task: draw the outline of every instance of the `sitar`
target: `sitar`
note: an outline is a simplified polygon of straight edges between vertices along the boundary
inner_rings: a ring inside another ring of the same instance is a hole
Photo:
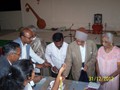
[[[45,20],[38,16],[37,14],[27,2],[25,6],[26,7],[26,11],[29,12],[29,10],[31,10],[33,14],[34,14],[37,19],[37,24],[38,28],[43,29],[46,27],[46,23]]]

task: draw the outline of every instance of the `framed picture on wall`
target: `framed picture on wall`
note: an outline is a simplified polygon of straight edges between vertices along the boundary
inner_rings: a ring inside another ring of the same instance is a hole
[[[94,23],[102,24],[102,14],[94,14]]]

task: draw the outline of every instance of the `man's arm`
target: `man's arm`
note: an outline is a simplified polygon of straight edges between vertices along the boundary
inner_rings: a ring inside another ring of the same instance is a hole
[[[97,76],[101,76],[100,73],[99,68],[98,61],[96,61],[96,68]]]
[[[92,41],[92,45],[91,49],[92,47],[92,52],[90,52],[92,56],[91,56],[90,60],[86,63],[85,67],[89,68],[90,67],[93,65],[95,65],[96,61],[97,52],[97,48],[96,44]]]
[[[45,57],[49,63],[53,66],[55,65],[52,63],[51,56],[51,48],[48,46],[47,45],[45,52]]]
[[[30,48],[30,55],[32,59],[32,61],[36,63],[42,64],[46,61],[41,58],[33,51],[31,47]]]
[[[66,57],[65,62],[66,66],[66,70],[63,72],[63,76],[66,78],[69,74],[72,64],[72,55],[71,57],[72,53],[70,46],[68,46]]]
[[[60,83],[60,76],[62,79],[62,74],[66,67],[66,64],[63,64],[59,71],[59,72],[53,86],[51,90],[58,90]]]

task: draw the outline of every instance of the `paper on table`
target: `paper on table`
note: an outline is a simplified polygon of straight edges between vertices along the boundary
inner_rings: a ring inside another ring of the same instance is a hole
[[[55,81],[54,80],[50,82],[50,86],[46,89],[48,90],[52,90],[50,89],[52,88]],[[62,90],[63,90],[64,90],[65,86],[62,82]],[[60,87],[60,85],[58,90],[61,90]]]
[[[91,88],[95,89],[99,89],[100,85],[100,83],[90,82],[89,81],[88,87]]]

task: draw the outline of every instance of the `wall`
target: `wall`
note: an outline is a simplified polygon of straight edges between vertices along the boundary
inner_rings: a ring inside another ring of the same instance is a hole
[[[45,42],[52,42],[52,36],[56,31],[45,30],[41,30],[37,32],[38,36],[43,39],[44,39]],[[64,39],[67,43],[70,43],[75,40],[74,35],[75,35],[75,31],[73,31],[71,32],[72,36],[72,39],[70,36],[70,31],[58,31],[62,33],[63,33]],[[19,33],[20,32],[16,31],[15,32],[0,36],[0,40],[12,40],[16,39],[19,35]],[[92,40],[97,44],[101,44],[101,34],[90,34],[89,32],[88,37],[88,39]],[[114,39],[114,43],[115,45],[119,45],[120,47],[120,36],[115,36]]]
[[[4,28],[13,28],[13,26],[8,25],[10,24],[14,25],[14,28],[16,28],[21,25],[20,24],[16,26],[17,23],[22,23],[23,26],[28,26],[26,25],[32,24],[36,26],[37,19],[36,18],[30,10],[30,12],[26,12],[25,4],[27,3],[31,4],[30,5],[35,11],[39,16],[45,20],[47,25],[46,28],[47,29],[54,27],[54,28],[59,27],[64,27],[69,28],[72,24],[73,22],[74,26],[71,28],[75,29],[80,27],[81,26],[85,26],[83,27],[89,28],[88,23],[91,23],[92,26],[94,19],[94,14],[97,13],[101,13],[103,16],[103,26],[106,22],[107,24],[107,30],[120,30],[120,13],[118,10],[120,7],[120,0],[40,0],[40,2],[41,3],[37,4],[37,0],[21,0],[21,4],[22,12],[21,10],[22,16],[22,20],[19,20],[19,18],[16,18],[20,21],[18,22],[14,21],[13,23],[8,23],[7,24],[6,19],[1,21],[3,29]],[[1,20],[1,16],[0,15],[0,20]],[[9,16],[6,18],[10,18]],[[3,25],[4,23],[4,27]]]
[[[5,12],[0,12],[0,28],[6,30],[10,29],[11,30],[15,30],[21,27],[22,25],[22,16],[21,11],[8,11],[10,12],[3,11]]]
[[[32,13],[31,12],[27,13],[24,6],[27,1],[31,6],[38,14],[40,16],[45,19],[46,23],[47,23],[47,27],[45,28],[58,27],[62,27],[67,26],[65,27],[69,28],[73,22],[74,26],[71,28],[77,28],[81,26],[86,26],[84,27],[88,28],[88,23],[94,24],[93,23],[94,19],[94,14],[97,13],[101,13],[103,16],[103,26],[106,22],[107,24],[107,30],[120,30],[120,12],[118,12],[118,10],[120,7],[120,0],[40,0],[40,2],[41,3],[37,4],[37,0],[34,0],[34,3],[33,0],[22,0],[22,5],[23,23],[25,25],[32,24],[36,25],[36,19]]]

